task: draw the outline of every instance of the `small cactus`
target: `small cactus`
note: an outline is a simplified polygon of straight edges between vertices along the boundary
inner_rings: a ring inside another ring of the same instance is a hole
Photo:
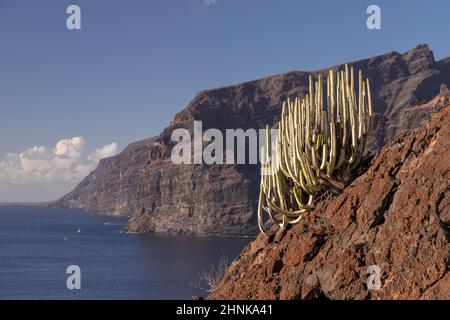
[[[278,134],[274,144],[272,140],[270,126],[266,127],[266,145],[261,151],[262,173],[260,187],[258,211],[258,224],[261,231],[266,234],[262,213],[266,212],[271,220],[279,224],[283,229],[289,224],[293,224],[299,221],[304,213],[312,209],[316,195],[327,188],[335,187],[337,181],[341,180],[357,167],[363,156],[367,134],[370,129],[372,113],[372,102],[369,79],[363,79],[362,70],[358,74],[358,95],[354,88],[355,80],[353,67],[346,65],[344,70],[336,72],[329,70],[326,81],[326,97],[323,77],[321,73],[315,82],[309,76],[309,93],[303,98],[287,99],[282,105],[281,117],[278,123]]]

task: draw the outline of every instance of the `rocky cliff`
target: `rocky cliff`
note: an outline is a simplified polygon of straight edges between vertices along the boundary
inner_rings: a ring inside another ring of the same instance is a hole
[[[364,174],[360,176],[338,196],[327,195],[303,220],[284,233],[268,237],[261,235],[247,246],[237,259],[230,266],[218,288],[210,295],[211,299],[433,299],[450,299],[450,160],[450,105],[438,111],[431,121],[418,130],[402,135],[380,150]],[[379,266],[381,287],[373,290],[368,290],[366,272],[371,265]]]
[[[138,180],[142,170],[148,160],[150,151],[155,139],[151,138],[132,143],[125,148],[119,155],[112,157],[100,160],[98,167],[92,172],[72,191],[59,200],[50,204],[50,206],[86,209],[91,212],[116,216],[125,216],[137,211],[144,205],[145,201],[137,196]]]
[[[232,86],[200,92],[183,111],[177,114],[169,125],[159,136],[128,148],[118,156],[102,161],[97,169],[78,185],[75,190],[52,205],[66,207],[77,207],[105,214],[132,215],[127,229],[131,231],[203,234],[256,234],[255,215],[259,177],[258,165],[174,165],[169,157],[174,144],[171,140],[171,132],[177,128],[187,128],[192,132],[193,120],[203,121],[203,129],[216,128],[223,131],[227,128],[234,129],[263,128],[266,124],[275,122],[280,112],[280,102],[288,96],[304,95],[307,90],[309,72],[291,72]],[[368,149],[374,151],[392,139],[397,133],[417,127],[431,115],[442,102],[450,82],[450,59],[435,61],[432,53],[426,45],[421,45],[403,54],[395,52],[351,63],[371,78],[376,116],[373,131],[368,144]],[[311,72],[315,75],[326,70]]]

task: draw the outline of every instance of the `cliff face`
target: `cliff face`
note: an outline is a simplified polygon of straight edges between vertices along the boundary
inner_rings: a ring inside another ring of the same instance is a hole
[[[75,208],[81,208],[92,212],[117,216],[129,215],[142,207],[144,199],[137,197],[136,191],[138,187],[137,182],[141,171],[148,160],[150,150],[155,139],[151,138],[133,143],[127,146],[119,155],[101,160],[97,168],[92,172],[72,191],[59,200],[49,206]]]
[[[200,92],[189,104],[186,109],[177,114],[169,125],[160,135],[138,147],[132,152],[126,150],[117,157],[103,161],[96,170],[73,191],[58,201],[53,205],[67,207],[78,207],[107,214],[133,215],[127,227],[131,231],[206,234],[245,234],[256,233],[255,216],[259,178],[259,165],[174,165],[169,158],[174,144],[171,140],[172,131],[177,128],[188,128],[192,133],[194,120],[202,120],[204,129],[215,128],[223,131],[227,128],[234,129],[262,128],[278,119],[281,101],[290,96],[304,95],[307,91],[309,72],[290,72],[242,84]],[[442,98],[450,84],[450,59],[435,61],[432,53],[425,44],[403,54],[394,52],[352,63],[356,68],[363,69],[364,73],[371,78],[376,116],[372,135],[368,143],[368,150],[376,151],[399,132],[417,127],[431,115],[442,102]]]
[[[338,196],[328,196],[298,224],[294,226],[283,235],[268,237],[261,235],[248,245],[236,260],[232,263],[218,288],[211,294],[210,299],[311,299],[318,298],[341,299],[450,299],[450,183],[450,105],[439,110],[432,121],[418,130],[403,135],[380,150],[365,173],[358,178]],[[381,287],[377,290],[368,290],[366,270],[372,265],[380,267]]]

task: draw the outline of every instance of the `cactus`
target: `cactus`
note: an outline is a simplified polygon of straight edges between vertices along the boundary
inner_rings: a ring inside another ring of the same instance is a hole
[[[321,73],[314,83],[312,76],[309,77],[309,91],[304,98],[288,99],[282,105],[281,117],[278,123],[278,134],[274,143],[272,141],[270,126],[266,126],[266,146],[261,149],[262,176],[260,186],[258,210],[258,224],[261,231],[266,234],[263,218],[263,211],[283,229],[289,224],[293,224],[299,221],[305,213],[311,210],[316,196],[328,188],[334,188],[358,166],[363,156],[367,134],[370,129],[371,118],[373,113],[369,79],[363,79],[362,71],[358,71],[358,95],[354,88],[355,82],[354,69],[346,65],[344,70],[336,72],[329,70],[326,79],[326,92],[324,92],[324,81]]]

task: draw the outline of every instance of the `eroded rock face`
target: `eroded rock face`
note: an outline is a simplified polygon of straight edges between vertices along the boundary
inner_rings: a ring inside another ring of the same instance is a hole
[[[133,212],[140,210],[145,203],[145,199],[139,198],[137,194],[138,188],[137,182],[144,166],[148,160],[150,150],[155,139],[151,138],[130,144],[117,156],[101,160],[97,168],[92,172],[72,191],[56,202],[49,204],[49,206],[86,209],[91,212],[117,216],[122,216],[129,215]]]
[[[294,226],[283,235],[268,237],[261,235],[247,246],[236,260],[232,263],[218,288],[210,295],[209,299],[312,299],[317,298],[340,299],[450,299],[450,192],[450,105],[439,110],[431,122],[416,131],[401,135],[397,139],[380,150],[365,173],[359,177],[338,196],[328,196],[298,224]],[[377,265],[381,271],[381,289],[368,291],[366,271],[370,265]]]
[[[192,132],[194,120],[202,120],[204,129],[215,128],[222,130],[233,129],[264,128],[267,123],[273,124],[279,118],[281,102],[288,97],[301,96],[307,92],[309,72],[292,72],[232,86],[200,92],[183,111],[177,114],[169,125],[160,135],[137,146],[111,159],[107,159],[73,191],[55,203],[56,206],[84,208],[90,211],[108,214],[132,215],[127,230],[138,232],[160,232],[202,234],[252,234],[257,232],[255,215],[259,182],[259,165],[174,165],[169,158],[174,144],[171,140],[172,131],[177,128],[187,128]],[[394,52],[352,63],[357,68],[363,69],[364,73],[371,78],[376,115],[372,134],[368,142],[368,149],[374,152],[400,132],[416,127],[428,119],[442,101],[450,82],[450,58],[436,62],[427,46],[422,45],[404,54]]]
[[[134,215],[130,220],[126,230],[144,232],[165,232],[173,234],[191,234],[210,235],[217,234],[238,235],[255,234],[255,227],[253,213],[253,200],[254,186],[249,179],[234,166],[173,165],[169,158],[147,167],[145,171],[145,181],[150,181],[146,187],[138,190],[137,197],[147,199],[140,213]]]

